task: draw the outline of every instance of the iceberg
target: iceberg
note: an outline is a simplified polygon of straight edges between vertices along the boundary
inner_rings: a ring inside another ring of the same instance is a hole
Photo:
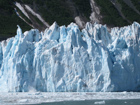
[[[16,36],[0,42],[0,92],[29,92],[33,91],[48,92],[105,92],[132,91],[140,91],[140,29],[140,25],[135,21],[132,25],[119,28],[112,28],[110,33],[108,32],[107,27],[103,25],[95,23],[96,24],[87,23],[84,29],[80,30],[78,26],[74,23],[72,23],[66,27],[67,26],[58,26],[56,22],[44,31],[40,33],[37,29],[32,29],[23,33],[22,34],[22,29],[18,26],[17,32]]]

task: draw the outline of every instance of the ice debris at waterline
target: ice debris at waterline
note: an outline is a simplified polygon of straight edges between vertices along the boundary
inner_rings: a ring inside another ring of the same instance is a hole
[[[39,33],[39,31],[35,29],[22,33],[22,30],[18,27],[16,36],[1,42],[0,45],[0,92],[26,92],[31,91],[54,92],[94,92],[117,91],[140,91],[140,29],[140,25],[135,22],[131,25],[126,27],[118,28],[113,28],[110,34],[107,30],[106,26],[102,26],[101,24],[95,24],[87,23],[85,28],[81,32],[76,24],[72,23],[67,27],[63,26],[59,27],[55,22],[49,29],[46,29],[44,33]]]

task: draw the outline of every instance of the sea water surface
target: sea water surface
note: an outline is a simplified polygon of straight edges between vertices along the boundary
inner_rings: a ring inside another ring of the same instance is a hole
[[[124,100],[118,100],[112,99],[114,100],[91,100],[87,101],[89,100],[83,101],[71,101],[57,102],[48,103],[36,104],[34,105],[140,105],[140,99],[136,99]]]
[[[140,105],[140,93],[138,92],[102,92],[88,93],[84,92],[80,93],[76,92],[75,93],[73,92],[69,93],[65,92],[60,92],[56,93],[50,92],[51,93],[45,92],[26,92],[24,93],[0,93],[0,105],[28,105],[26,104],[31,105]]]

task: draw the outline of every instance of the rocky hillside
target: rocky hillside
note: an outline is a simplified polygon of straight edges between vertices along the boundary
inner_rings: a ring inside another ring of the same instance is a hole
[[[110,28],[116,26],[121,26],[128,25],[136,21],[140,23],[140,0],[0,0],[0,40],[7,39],[5,38],[13,36],[17,33],[15,31],[17,27],[16,26],[17,24],[20,25],[23,30],[23,31],[28,30],[32,28],[36,28],[40,30],[41,31],[43,31],[48,27],[55,21],[60,25],[67,25],[73,22],[77,23],[80,28],[84,28],[85,24],[89,21],[93,23],[95,22],[103,24],[108,24],[106,25]]]

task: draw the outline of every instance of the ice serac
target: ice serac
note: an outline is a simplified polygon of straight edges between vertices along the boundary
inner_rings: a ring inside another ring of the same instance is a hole
[[[110,34],[107,30],[106,26],[100,24],[96,24],[87,23],[85,28],[81,32],[78,26],[74,23],[71,23],[68,27],[62,26],[60,27],[55,23],[43,33],[41,33],[35,29],[30,30],[23,33],[20,27],[18,25],[17,34],[15,37],[0,42],[0,92],[26,92],[31,91],[54,92],[94,92],[117,91],[140,91],[140,33],[140,25],[135,22],[132,25],[120,28],[113,28]]]

